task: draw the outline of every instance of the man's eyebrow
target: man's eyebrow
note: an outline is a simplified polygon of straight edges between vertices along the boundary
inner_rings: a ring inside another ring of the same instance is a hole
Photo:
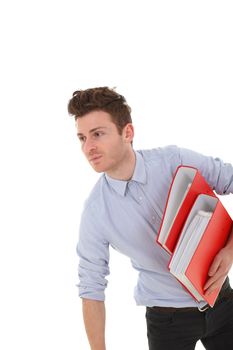
[[[103,127],[102,126],[94,128],[90,130],[89,129],[89,133],[92,133],[100,129],[107,129],[107,127]],[[77,136],[81,136],[84,134],[82,133],[77,133]]]

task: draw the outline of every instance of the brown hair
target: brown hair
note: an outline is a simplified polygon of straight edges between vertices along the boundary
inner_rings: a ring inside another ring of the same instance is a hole
[[[120,135],[123,129],[128,123],[132,123],[131,114],[131,109],[128,105],[124,97],[116,92],[115,90],[107,87],[98,87],[84,90],[79,90],[74,92],[73,95],[68,104],[68,110],[69,114],[75,117],[75,119],[82,117],[86,114],[92,111],[99,110],[104,111],[110,114],[113,122],[116,126]]]

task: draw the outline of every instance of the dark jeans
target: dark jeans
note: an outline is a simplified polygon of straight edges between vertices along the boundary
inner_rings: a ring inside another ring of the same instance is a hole
[[[198,340],[200,339],[206,350],[228,350],[233,349],[233,291],[229,284],[229,280],[227,279],[216,302],[214,307],[202,312],[193,308],[185,310],[186,309],[159,308],[147,307],[146,315],[149,350],[193,350]]]

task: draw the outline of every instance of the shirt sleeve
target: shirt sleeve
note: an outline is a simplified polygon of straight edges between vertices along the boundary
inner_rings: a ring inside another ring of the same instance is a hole
[[[77,253],[79,257],[79,265],[78,269],[79,281],[78,288],[79,286],[79,296],[82,298],[104,301],[105,299],[105,290],[108,282],[106,277],[109,273],[109,244],[101,234],[101,226],[99,220],[93,212],[90,205],[84,212],[81,219],[79,235],[79,241],[77,247]]]
[[[233,193],[233,168],[232,164],[225,162],[219,158],[215,158],[210,156],[206,156],[194,151],[189,150],[184,148],[179,148],[180,156],[180,160],[182,165],[187,165],[196,167],[202,174],[211,187],[220,195],[226,194]]]

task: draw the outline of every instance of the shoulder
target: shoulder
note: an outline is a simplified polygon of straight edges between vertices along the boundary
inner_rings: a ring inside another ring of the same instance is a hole
[[[169,145],[167,146],[155,148],[148,150],[140,150],[136,151],[139,152],[142,156],[146,164],[147,163],[151,163],[156,162],[158,165],[158,162],[163,161],[167,161],[172,159],[176,159],[178,161],[180,153],[180,149],[175,145]]]
[[[104,173],[103,173],[93,187],[87,198],[84,203],[82,212],[81,217],[84,221],[95,222],[95,225],[100,224],[98,225],[102,225],[105,219],[108,214],[108,208],[109,202],[111,199],[112,192],[111,188],[108,183],[108,182]]]
[[[97,237],[102,241],[103,240],[107,242],[107,238],[105,225],[104,225],[107,213],[105,197],[105,193],[108,187],[106,179],[103,173],[96,183],[90,193],[88,197],[84,203],[83,209],[80,217],[80,221],[79,230],[80,240],[85,240],[95,241]]]
[[[101,202],[102,198],[103,189],[106,185],[106,182],[104,174],[102,174],[93,187],[87,198],[84,203],[83,213],[84,212],[91,210],[90,211],[94,210],[92,209],[99,206]]]

